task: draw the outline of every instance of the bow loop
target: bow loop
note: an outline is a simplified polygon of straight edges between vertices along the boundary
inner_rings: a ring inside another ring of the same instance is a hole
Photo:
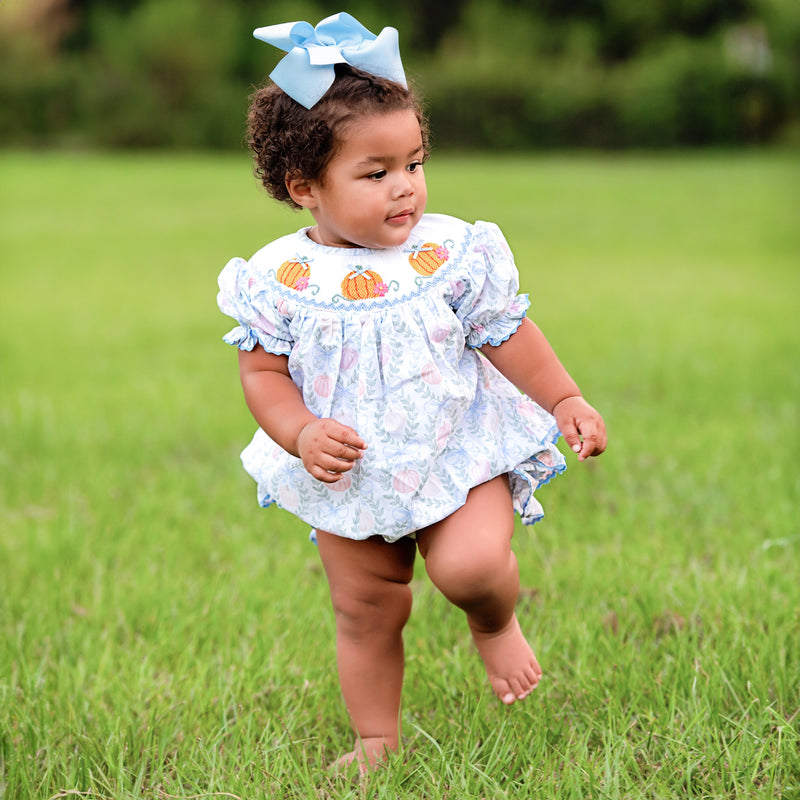
[[[310,46],[308,49],[309,62],[311,66],[329,65],[339,63],[344,63],[346,60],[338,47],[334,45],[320,45],[318,46]]]
[[[335,80],[334,64],[345,63],[374,75],[407,85],[399,52],[399,39],[397,29],[386,27],[376,36],[349,14],[342,12],[322,20],[315,28],[306,22],[285,23],[256,29],[252,34],[258,39],[286,51],[287,55],[282,59],[270,75],[272,81],[301,105],[310,108],[319,101]]]

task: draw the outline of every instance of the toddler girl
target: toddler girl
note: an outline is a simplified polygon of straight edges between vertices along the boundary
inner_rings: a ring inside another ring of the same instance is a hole
[[[335,612],[340,685],[356,736],[355,748],[340,761],[373,764],[399,744],[399,714],[404,664],[402,632],[411,610],[410,584],[417,549],[434,584],[464,613],[495,694],[506,705],[529,696],[543,674],[513,612],[519,589],[517,562],[510,546],[516,511],[528,525],[543,516],[533,491],[565,468],[564,460],[554,443],[560,431],[580,461],[604,451],[606,438],[602,417],[587,403],[537,327],[526,318],[527,296],[518,294],[518,276],[510,250],[496,225],[425,213],[427,196],[423,165],[428,157],[427,131],[418,101],[405,82],[394,29],[387,28],[377,37],[344,12],[312,25],[295,22],[256,30],[254,35],[289,52],[271,75],[272,83],[254,94],[249,115],[250,142],[260,178],[273,198],[310,211],[315,224],[265,245],[250,260],[232,259],[220,275],[219,307],[239,323],[224,339],[239,348],[240,373],[246,401],[260,428],[242,455],[244,467],[257,480],[260,505],[278,504],[314,526]]]

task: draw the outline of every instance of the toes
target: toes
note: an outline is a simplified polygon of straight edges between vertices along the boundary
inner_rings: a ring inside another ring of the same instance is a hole
[[[537,687],[539,683],[542,676],[541,669],[536,669],[532,667],[526,670],[526,676],[529,681],[529,686],[531,691]]]
[[[508,684],[514,696],[517,700],[522,700],[529,696],[537,687],[541,676],[541,672],[537,673],[532,667],[526,667],[520,675],[508,680]]]
[[[500,679],[491,680],[493,691],[503,704],[510,705],[514,703],[517,698],[515,690],[507,681]]]
[[[529,691],[527,683],[524,679],[510,679],[509,683],[515,696],[519,700],[524,699],[527,695]]]

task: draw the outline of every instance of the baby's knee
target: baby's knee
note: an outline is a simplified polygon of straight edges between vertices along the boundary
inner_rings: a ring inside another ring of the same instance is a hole
[[[365,637],[372,637],[384,634],[394,635],[404,627],[411,613],[412,599],[411,589],[407,584],[390,581],[381,581],[369,586],[361,586],[354,589],[333,591],[331,596],[339,630],[352,636]]]
[[[510,548],[487,542],[486,546],[454,552],[439,553],[435,559],[429,558],[426,562],[426,568],[432,580],[443,593],[457,603],[463,598],[476,599],[484,595],[490,595],[506,588],[517,579],[517,561]]]

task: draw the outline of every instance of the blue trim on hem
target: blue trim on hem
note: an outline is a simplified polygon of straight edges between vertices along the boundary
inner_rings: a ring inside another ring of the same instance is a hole
[[[487,344],[496,347],[507,341],[516,333],[526,317],[526,313],[532,304],[527,294],[519,296],[525,298],[526,304],[522,310],[522,315],[516,321],[516,325],[504,337],[488,335],[477,344],[473,344],[469,341],[466,342],[467,346],[473,349],[479,349]],[[515,319],[513,317],[500,320],[497,324],[511,322]]]
[[[238,349],[251,352],[258,343],[266,351],[273,354],[290,356],[292,349],[292,344],[286,340],[271,336],[266,336],[256,329],[239,325],[228,332],[222,339],[226,343],[238,347]]]

